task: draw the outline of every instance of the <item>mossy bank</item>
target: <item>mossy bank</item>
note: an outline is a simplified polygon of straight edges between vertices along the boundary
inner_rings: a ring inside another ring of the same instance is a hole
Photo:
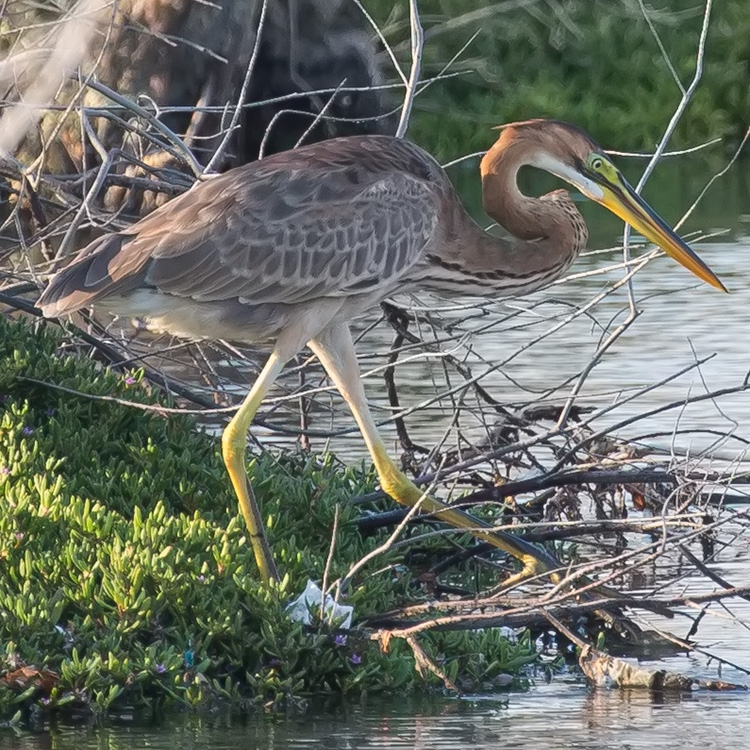
[[[357,629],[345,638],[330,630],[305,628],[284,615],[285,604],[304,589],[307,579],[322,579],[337,505],[340,526],[328,580],[335,580],[383,539],[363,539],[353,525],[354,511],[344,500],[375,487],[371,472],[343,466],[331,456],[262,453],[251,460],[250,470],[268,525],[269,536],[285,580],[273,590],[261,585],[214,436],[202,432],[192,418],[177,414],[163,415],[120,403],[165,404],[165,397],[141,382],[138,373],[112,373],[89,359],[62,353],[57,329],[44,324],[34,328],[0,317],[0,659],[0,717],[17,720],[67,707],[89,711],[174,704],[204,706],[220,701],[240,705],[327,693],[407,691],[432,679],[417,675],[409,647],[394,640],[387,655]],[[423,645],[453,678],[487,686],[499,675],[537,660],[533,645],[526,639],[513,646],[492,630],[482,634],[443,634],[424,639]],[[396,553],[378,558],[355,578],[347,598],[358,618],[425,597]],[[44,383],[114,400],[98,400],[62,391]]]

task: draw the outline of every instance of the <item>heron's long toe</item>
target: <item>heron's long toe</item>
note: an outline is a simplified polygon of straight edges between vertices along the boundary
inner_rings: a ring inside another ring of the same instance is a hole
[[[419,502],[422,512],[430,513],[440,520],[470,532],[476,537],[497,547],[521,562],[523,568],[508,580],[511,584],[521,580],[546,574],[561,567],[559,562],[551,555],[541,548],[515,535],[502,531],[492,530],[491,525],[462,510],[451,507],[427,494],[407,478],[384,453],[378,452],[376,463],[383,491],[399,503],[411,508]]]

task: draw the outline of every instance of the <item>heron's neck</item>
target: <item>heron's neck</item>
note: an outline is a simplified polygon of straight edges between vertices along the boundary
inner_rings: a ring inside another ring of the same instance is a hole
[[[540,198],[524,196],[517,187],[518,172],[522,166],[534,164],[537,153],[520,144],[497,141],[487,153],[481,163],[483,205],[486,213],[511,234],[521,240],[528,241],[549,240],[563,254],[580,251],[588,238],[580,236],[580,227],[586,225],[566,191],[556,191]]]
[[[515,149],[499,148],[495,145],[482,160],[483,201],[486,212],[514,237],[508,238],[498,237],[483,230],[469,217],[457,199],[447,202],[443,215],[444,235],[435,252],[428,254],[429,267],[421,280],[422,284],[437,291],[475,295],[514,296],[531,292],[549,285],[565,272],[587,241],[588,235],[584,220],[566,190],[558,190],[539,198],[525,197],[518,189],[516,182],[518,171],[522,165],[531,163],[533,155]]]

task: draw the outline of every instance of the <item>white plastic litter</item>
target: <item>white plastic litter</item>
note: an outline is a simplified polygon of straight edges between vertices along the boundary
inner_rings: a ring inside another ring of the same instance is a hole
[[[315,582],[308,580],[306,588],[300,596],[287,605],[286,610],[292,620],[307,624],[311,624],[311,613],[319,613],[323,597],[323,592]],[[337,604],[331,595],[327,594],[323,605],[326,618],[331,625],[342,629],[350,629],[353,615],[353,606]]]

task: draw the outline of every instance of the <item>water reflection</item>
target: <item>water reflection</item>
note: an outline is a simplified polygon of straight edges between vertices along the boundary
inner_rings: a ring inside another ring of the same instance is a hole
[[[495,698],[368,701],[362,704],[310,709],[305,715],[197,718],[181,718],[155,726],[121,725],[73,727],[59,725],[46,734],[13,736],[7,729],[0,736],[0,746],[9,750],[114,750],[148,748],[155,750],[214,750],[311,748],[353,750],[361,748],[394,748],[470,750],[509,748],[524,750],[627,748],[713,748],[725,750],[742,746],[742,739],[750,730],[747,694],[699,694],[656,697],[648,694],[588,690],[578,685],[540,685],[527,694],[511,694],[506,702]]]

